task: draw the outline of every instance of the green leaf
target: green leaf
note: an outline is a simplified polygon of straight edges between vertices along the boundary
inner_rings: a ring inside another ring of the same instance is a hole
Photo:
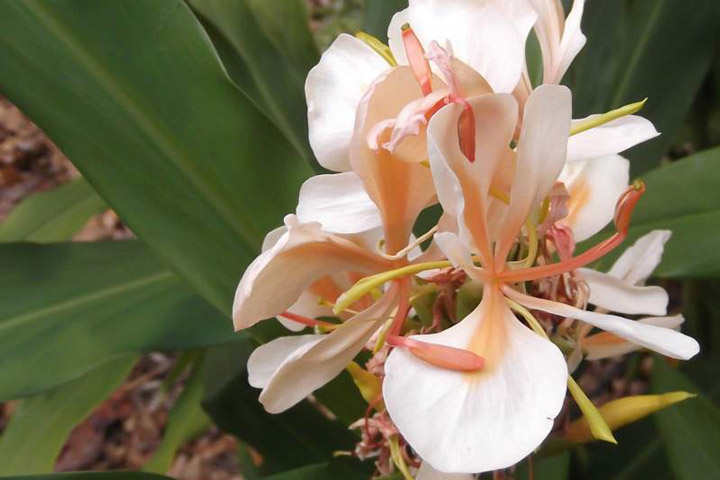
[[[304,84],[307,71],[317,62],[319,55],[308,29],[308,19],[304,8],[298,7],[295,0],[278,0],[255,2],[248,0],[187,0],[191,5],[233,51],[223,50],[225,62],[245,64],[245,72],[241,78],[235,79],[242,90],[248,72],[254,85],[247,92],[256,91],[260,96],[254,99],[262,107],[299,151],[308,158],[312,158],[307,136],[307,112],[304,93]],[[303,51],[305,47],[312,48],[309,52]],[[305,29],[308,39],[301,34]],[[230,73],[236,71],[231,67]]]
[[[628,426],[616,432],[618,445],[614,445],[603,442],[594,442],[577,450],[583,454],[577,455],[580,464],[585,463],[581,468],[582,476],[577,477],[590,480],[634,480],[638,479],[671,480],[672,476],[666,458],[662,449],[662,444],[650,418],[644,420]]]
[[[0,2],[0,82],[4,95],[24,110],[58,145],[108,203],[148,245],[218,308],[229,313],[236,284],[245,266],[258,252],[264,234],[279,224],[284,214],[294,209],[299,184],[312,172],[266,116],[230,82],[204,30],[182,0],[143,2],[112,0],[85,3],[79,9],[77,0],[28,0]]]
[[[634,212],[628,238],[621,247],[603,259],[598,266],[608,268],[619,255],[638,238],[655,229],[668,229],[673,231],[672,239],[666,244],[662,262],[655,272],[656,276],[668,278],[689,277],[705,277],[710,278],[720,276],[720,250],[715,239],[720,238],[720,191],[717,187],[720,182],[720,148],[715,148],[656,169],[643,176],[647,189]],[[603,234],[584,243],[582,248],[595,244]]]
[[[408,0],[366,0],[366,9],[363,29],[368,33],[375,36],[383,42],[387,42],[387,33],[390,22],[394,14],[408,7]]]
[[[278,474],[265,477],[266,480],[335,480],[339,479],[348,480],[367,480],[371,473],[358,466],[353,464],[349,459],[338,459],[331,462],[312,465]]]
[[[8,425],[0,440],[0,475],[10,475],[50,473],[63,446],[74,427],[88,416],[93,409],[121,385],[138,359],[135,355],[125,355],[109,361],[93,370],[86,375],[49,392],[24,400],[14,412]]]
[[[716,54],[718,42],[716,33],[720,19],[720,3],[715,0],[603,0],[587,3],[583,20],[583,29],[588,39],[587,44],[575,63],[567,79],[573,89],[574,117],[603,112],[648,97],[649,101],[642,114],[651,120],[664,135],[628,152],[632,161],[632,173],[637,175],[659,164],[663,154],[678,132],[705,77]]]
[[[183,445],[205,431],[211,424],[210,420],[201,407],[201,401],[205,392],[201,372],[201,361],[194,365],[193,370],[184,387],[183,391],[170,412],[163,436],[163,440],[150,461],[142,467],[144,472],[163,473],[169,470],[175,457],[177,450]]]
[[[658,413],[655,417],[658,428],[662,436],[666,451],[675,476],[679,480],[703,478],[720,478],[720,458],[717,454],[720,450],[720,410],[709,400],[700,394],[697,398],[689,400]],[[690,380],[681,373],[669,366],[664,359],[657,357],[654,363],[652,379],[652,390],[657,393],[675,390],[697,392],[697,389]]]
[[[193,348],[231,341],[234,337],[230,321],[192,292],[171,272],[140,242],[75,243],[54,245],[0,244],[0,289],[5,300],[0,303],[0,401],[29,395],[77,378],[95,366],[121,353],[172,349]]]
[[[264,462],[260,469],[267,474],[280,472],[314,463],[325,462],[333,458],[333,452],[352,449],[357,439],[342,423],[328,419],[318,408],[306,401],[281,414],[268,414],[257,400],[261,391],[249,386],[246,367],[238,369],[238,365],[244,365],[255,343],[248,339],[247,343],[214,348],[209,355],[205,366],[207,395],[203,403],[205,409],[219,427],[256,449],[263,456]],[[234,369],[227,366],[234,365]]]
[[[0,242],[26,241],[40,243],[47,243],[68,240],[83,227],[91,216],[101,213],[107,208],[106,204],[83,179],[78,179],[48,192],[36,194],[22,201],[0,225]]]
[[[60,473],[45,475],[33,475],[5,477],[0,477],[0,480],[173,480],[172,478],[160,475],[137,472],[131,472],[113,471],[111,472],[88,472]]]
[[[560,480],[568,478],[570,462],[570,456],[569,451],[565,453],[551,457],[533,460],[532,468],[528,461],[523,462],[518,468],[515,475],[516,480]]]
[[[303,0],[248,0],[249,5],[262,29],[278,50],[284,54],[288,60],[300,73],[305,74],[318,63],[320,55],[309,25],[309,15],[307,2]]]

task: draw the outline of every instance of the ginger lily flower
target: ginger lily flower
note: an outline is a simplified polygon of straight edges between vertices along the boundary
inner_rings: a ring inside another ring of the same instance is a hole
[[[541,86],[528,98],[516,153],[509,146],[516,129],[518,110],[514,97],[497,93],[469,100],[475,116],[477,150],[472,164],[461,151],[456,125],[463,108],[456,105],[447,106],[433,117],[428,128],[430,163],[443,210],[457,218],[458,234],[447,232],[435,235],[436,242],[454,265],[484,285],[481,304],[463,320],[441,333],[411,336],[408,340],[466,350],[484,359],[484,368],[470,371],[433,366],[402,349],[394,349],[386,362],[383,395],[388,412],[403,436],[425,461],[440,472],[475,473],[510,467],[534,450],[548,434],[565,398],[568,371],[562,353],[553,343],[531,331],[517,319],[509,306],[519,304],[529,308],[575,318],[675,358],[688,358],[697,353],[697,342],[677,332],[611,315],[581,310],[562,303],[531,297],[516,290],[513,285],[576,270],[605,254],[622,241],[629,225],[629,216],[643,189],[630,189],[619,202],[615,220],[618,234],[581,255],[548,265],[510,269],[506,260],[524,226],[554,185],[564,165],[570,121],[570,92],[563,86]],[[491,181],[507,169],[514,169],[508,205],[489,194]],[[476,267],[472,253],[481,265]]]
[[[447,50],[452,49],[453,56],[469,70],[487,80],[495,92],[511,92],[519,82],[525,56],[525,40],[536,19],[536,15],[527,0],[508,2],[501,0],[410,0],[408,7],[394,16],[389,27],[389,50],[380,52],[361,40],[346,34],[341,34],[323,55],[319,64],[309,72],[305,88],[307,101],[310,142],[317,159],[322,166],[336,172],[350,171],[350,140],[353,136],[357,110],[370,85],[396,65],[407,66],[418,63],[417,51],[430,51],[432,41]],[[418,47],[408,52],[403,28],[407,23],[412,27],[419,42]]]

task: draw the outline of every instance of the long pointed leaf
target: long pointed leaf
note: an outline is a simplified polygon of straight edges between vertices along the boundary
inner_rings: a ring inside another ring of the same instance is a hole
[[[23,401],[13,414],[7,428],[0,439],[0,475],[10,475],[50,473],[65,442],[75,426],[90,414],[93,409],[116,389],[128,375],[137,359],[136,355],[124,355],[100,366],[81,378],[53,390]]]
[[[233,341],[231,322],[203,300],[188,290],[180,279],[157,261],[154,255],[141,242],[106,242],[108,243],[46,245],[10,244],[0,246],[0,289],[3,299],[0,303],[0,401],[26,396],[77,378],[95,366],[121,353],[197,347]]]
[[[282,134],[228,79],[204,30],[182,0],[131,2],[123,0],[11,0],[0,3],[0,89],[27,113],[58,145],[131,228],[212,303],[228,313],[237,281],[245,265],[255,254],[266,231],[278,225],[283,215],[293,209],[299,184],[311,172]]]

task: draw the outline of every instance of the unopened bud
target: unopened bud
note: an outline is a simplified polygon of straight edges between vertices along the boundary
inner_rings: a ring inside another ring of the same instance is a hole
[[[687,392],[678,391],[659,395],[644,395],[627,397],[609,402],[599,408],[599,412],[612,430],[616,430],[626,425],[634,422],[674,404],[696,396]],[[584,416],[569,425],[565,434],[566,439],[575,443],[585,443],[594,440],[590,427]]]

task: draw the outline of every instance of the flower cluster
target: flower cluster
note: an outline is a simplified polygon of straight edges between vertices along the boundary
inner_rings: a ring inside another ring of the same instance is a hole
[[[291,331],[313,327],[313,333],[281,337],[258,348],[248,362],[250,384],[263,390],[259,399],[269,412],[283,412],[349,368],[369,403],[368,416],[357,423],[363,437],[355,454],[379,458],[378,467],[383,474],[394,468],[419,479],[460,478],[511,466],[535,450],[550,433],[569,389],[588,417],[593,407],[569,375],[584,358],[597,359],[646,348],[673,358],[687,359],[698,353],[698,343],[679,332],[682,316],[667,316],[668,295],[661,287],[643,285],[659,261],[670,232],[653,231],[626,250],[607,273],[586,268],[618,246],[627,235],[632,211],[645,189],[641,182],[629,185],[629,163],[619,153],[658,134],[649,120],[632,115],[643,103],[573,121],[571,91],[558,83],[586,41],[580,27],[584,0],[576,0],[566,19],[559,0],[410,0],[408,8],[394,15],[388,31],[389,47],[365,34],[339,36],[310,73],[306,85],[310,141],[319,164],[335,173],[311,177],[302,187],[296,212],[286,217],[284,226],[268,234],[261,255],[249,266],[238,287],[233,312],[236,329],[249,328],[261,320],[276,317]],[[543,56],[543,85],[532,86],[525,61],[525,42],[533,28]],[[417,238],[412,234],[420,213],[438,203],[443,211],[436,225]],[[591,238],[613,221],[615,234],[576,255],[574,243]],[[596,415],[592,433],[612,441],[612,433]],[[352,361],[365,349],[370,358],[363,367]]]

